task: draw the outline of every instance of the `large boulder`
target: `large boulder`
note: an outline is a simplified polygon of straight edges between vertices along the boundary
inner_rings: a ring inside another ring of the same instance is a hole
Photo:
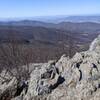
[[[15,94],[17,90],[16,91],[17,87],[17,82],[16,78],[9,75],[9,73],[3,70],[0,75],[0,100],[9,100],[13,97],[14,97]]]

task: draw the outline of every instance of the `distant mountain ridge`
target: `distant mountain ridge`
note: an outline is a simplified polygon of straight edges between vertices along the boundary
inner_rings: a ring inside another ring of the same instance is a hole
[[[19,21],[10,21],[6,22],[2,21],[0,23],[0,43],[9,43],[9,36],[11,39],[12,34],[14,33],[14,34],[17,38],[17,42],[18,42],[23,45],[23,44],[26,45],[27,48],[29,48],[29,46],[33,46],[31,47],[34,48],[34,54],[36,54],[37,50],[40,50],[38,54],[42,57],[44,56],[46,58],[47,58],[46,56],[48,56],[46,52],[44,51],[49,51],[49,55],[50,53],[48,60],[50,59],[54,59],[54,57],[59,57],[63,54],[65,53],[70,56],[72,56],[78,51],[83,51],[88,49],[89,45],[93,39],[97,37],[100,33],[100,25],[99,23],[89,22],[76,22],[78,23],[72,22],[68,22],[52,23],[40,21],[32,20],[23,20]],[[37,61],[40,62],[41,60],[41,59]],[[38,57],[38,55],[35,56]],[[45,61],[45,60],[46,59],[42,60]],[[42,53],[43,55],[40,54]],[[46,60],[47,62],[47,59]]]
[[[63,15],[61,16],[57,15],[59,16],[42,16],[38,17],[40,16],[34,17],[30,17],[16,18],[1,18],[0,21],[6,21],[4,22],[9,21],[15,21],[28,20],[33,20],[45,22],[50,23],[57,23],[55,24],[62,22],[76,22],[74,23],[81,22],[91,22],[100,23],[100,15],[88,15],[84,16],[86,15],[82,16],[81,15],[77,16],[79,15],[75,16],[68,16],[64,15],[63,17]]]
[[[7,26],[24,26],[39,27],[52,28],[64,30],[75,32],[79,32],[88,33],[88,32],[92,33],[96,33],[100,32],[100,23],[88,22],[79,22],[75,23],[71,22],[62,22],[57,24],[53,23],[48,23],[40,21],[26,20],[23,20],[19,21],[14,21],[2,22],[1,20],[0,25]]]

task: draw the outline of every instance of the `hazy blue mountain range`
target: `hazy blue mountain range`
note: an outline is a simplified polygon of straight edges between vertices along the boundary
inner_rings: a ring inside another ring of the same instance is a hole
[[[49,23],[47,22],[51,23],[55,23],[66,22],[93,22],[100,23],[100,16],[98,15],[91,15],[87,16],[42,16],[38,17],[40,16],[34,17],[29,17],[15,18],[0,18],[1,21],[13,21],[11,20],[15,21],[26,20],[33,20],[46,22]]]
[[[44,22],[43,20],[39,20],[39,18],[38,17],[38,21],[34,19],[34,20],[31,18],[26,20],[20,19],[4,20],[0,21],[0,43],[7,43],[11,42],[10,39],[12,39],[14,34],[14,37],[16,37],[16,41],[20,43],[22,45],[26,45],[24,46],[28,49],[30,46],[34,49],[33,52],[35,58],[34,59],[38,58],[39,56],[41,57],[37,60],[35,61],[38,62],[45,61],[51,59],[56,59],[54,58],[59,57],[64,53],[68,55],[73,56],[76,52],[86,50],[88,49],[89,45],[93,39],[97,37],[100,33],[100,23],[94,22],[92,21],[93,17],[91,17],[91,22],[89,21],[90,19],[88,18],[86,18],[88,21],[78,22],[72,21],[74,22],[68,21],[69,22],[63,21],[60,22],[54,21],[53,17],[51,18],[53,22],[49,21],[46,21],[47,20],[46,18]],[[72,20],[72,19],[79,20],[78,18],[74,17],[66,17]],[[61,18],[62,17],[56,17],[55,19],[57,20]],[[98,16],[96,20],[100,18]],[[44,60],[42,60],[43,58],[44,56]],[[95,16],[94,20],[96,18]],[[49,56],[47,55],[50,54]],[[85,16],[84,19],[85,20]],[[38,50],[38,54],[37,52]]]
[[[38,27],[39,26],[40,27],[51,28],[65,30],[75,32],[91,33],[99,33],[100,31],[100,23],[88,22],[80,22],[74,23],[76,22],[72,23],[74,22],[63,22],[55,24],[56,23],[49,23],[40,21],[26,20],[23,20],[19,21],[14,21],[2,22],[1,20],[0,25],[5,26],[10,26],[8,27],[15,26],[25,26]]]

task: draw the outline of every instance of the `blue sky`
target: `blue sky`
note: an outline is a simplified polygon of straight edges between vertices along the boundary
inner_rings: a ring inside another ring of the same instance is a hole
[[[26,17],[43,16],[47,16],[64,15],[94,15],[99,14],[100,16],[100,0],[0,0],[0,18],[7,17]]]

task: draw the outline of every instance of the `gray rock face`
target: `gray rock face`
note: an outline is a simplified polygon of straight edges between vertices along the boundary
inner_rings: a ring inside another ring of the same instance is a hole
[[[91,44],[89,50],[92,51],[100,52],[100,34]]]
[[[30,67],[33,69],[31,74],[30,77],[28,84],[28,89],[26,93],[24,91],[18,96],[14,98],[11,99],[14,100],[100,100],[100,51],[100,37],[99,37],[93,41],[91,45],[89,50],[84,52],[77,53],[70,59],[64,55],[57,61],[50,61],[47,63],[42,64],[39,66],[35,66],[34,68]],[[8,85],[7,87],[9,87]]]

